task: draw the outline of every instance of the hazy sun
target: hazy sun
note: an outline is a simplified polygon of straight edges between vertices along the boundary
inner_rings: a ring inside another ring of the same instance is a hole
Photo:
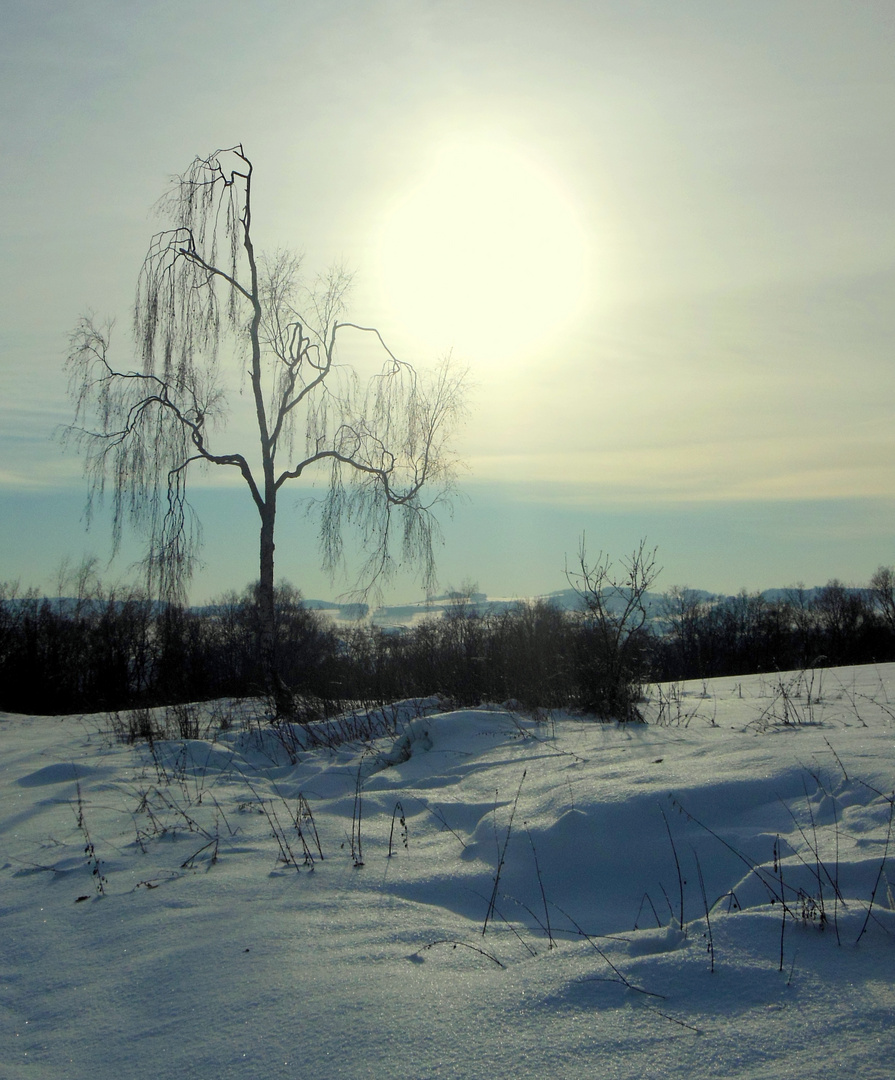
[[[439,350],[454,348],[466,356],[506,358],[529,351],[571,321],[581,304],[585,287],[585,245],[572,203],[555,176],[516,148],[482,140],[464,139],[443,146],[426,172],[397,200],[385,222],[380,243],[381,274],[387,300],[400,322],[426,345]]]

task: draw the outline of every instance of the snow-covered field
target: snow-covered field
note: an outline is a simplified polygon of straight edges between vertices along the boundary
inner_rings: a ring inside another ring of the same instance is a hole
[[[374,742],[308,750],[252,720],[251,703],[217,704],[231,726],[202,740],[127,745],[113,738],[106,716],[43,718],[0,714],[0,1075],[5,1078],[216,1078],[631,1077],[891,1077],[895,1068],[895,934],[893,794],[895,787],[895,665],[653,687],[644,726],[603,725],[563,716],[527,717],[502,707],[444,713],[432,702],[394,708],[382,721],[392,732]]]

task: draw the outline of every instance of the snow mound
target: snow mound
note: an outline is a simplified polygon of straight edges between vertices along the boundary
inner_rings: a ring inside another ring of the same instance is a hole
[[[274,725],[252,714],[212,738],[122,745],[109,736],[101,717],[65,722],[25,717],[4,719],[0,777],[3,853],[0,859],[0,1076],[164,1080],[200,1072],[212,1077],[331,1078],[512,1075],[523,1080],[596,1074],[609,1080],[812,1077],[835,1069],[868,1080],[888,1078],[895,1049],[891,1012],[895,762],[889,701],[895,699],[895,665],[830,674],[826,682],[850,689],[811,725],[767,727],[767,689],[758,678],[695,685],[715,724],[598,724],[558,714],[541,724],[498,707],[449,711],[435,698],[304,725]]]

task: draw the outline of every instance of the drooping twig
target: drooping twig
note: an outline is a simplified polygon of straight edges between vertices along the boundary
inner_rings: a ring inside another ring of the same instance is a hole
[[[893,814],[895,814],[895,792],[893,792],[893,796],[890,802],[890,809],[888,821],[887,834],[882,858],[877,876],[871,896],[865,919],[860,932],[855,942],[857,944],[866,931],[879,885],[882,878],[890,844],[893,824]]]
[[[709,908],[703,875],[697,852],[693,847],[692,849],[695,861],[700,888],[704,906],[707,928],[708,944],[707,948],[710,958],[710,971],[714,973],[714,963],[715,955]]]
[[[779,835],[775,838],[774,851],[774,866],[779,872],[781,898],[784,892],[783,870],[782,854],[779,847],[780,841]],[[780,945],[780,952],[779,971],[783,972],[784,954],[784,945],[785,927],[787,908],[785,902],[781,901],[782,915]]]
[[[363,759],[357,768],[352,820],[351,851],[354,867],[359,868],[363,867],[364,863],[362,851],[361,830],[362,808],[362,791],[363,787],[362,772]]]
[[[481,948],[462,941],[451,939],[439,939],[428,944],[416,953],[411,955],[413,959],[419,956],[419,952],[426,951],[438,945],[449,945],[454,949],[461,947],[468,949],[490,960],[500,968],[505,969],[505,965],[492,954]]]
[[[535,864],[536,874],[540,890],[545,914],[545,923],[548,940],[548,949],[553,949],[555,945],[550,923],[549,910],[536,850],[533,839],[526,823],[526,831],[528,835],[532,851]]]
[[[555,907],[569,920],[576,929],[579,935],[585,939],[610,968],[617,977],[617,981],[621,982],[625,987],[647,996],[659,998],[664,1000],[664,995],[649,991],[631,982],[609,958],[605,952],[597,945],[592,936],[587,933],[564,909],[554,903]]]
[[[758,879],[767,890],[771,903],[779,902],[786,904],[781,890],[779,894],[775,887],[776,884],[761,867],[757,865],[716,831],[706,825],[687,810],[673,794],[670,797],[673,806],[690,821],[697,825],[715,839],[742,862]],[[774,870],[776,874],[776,865]]]
[[[396,819],[399,821],[401,832],[401,838],[404,848],[407,849],[408,845],[408,832],[406,822],[406,816],[402,805],[400,801],[397,801],[392,816],[388,847],[388,857],[390,858],[393,854],[393,843]]]
[[[678,878],[680,903],[679,914],[679,926],[682,933],[686,936],[686,931],[684,921],[684,881],[678,856],[673,838],[667,818],[663,809],[660,806],[660,811],[662,815],[671,846]]]
[[[84,838],[84,851],[93,876],[97,891],[101,895],[105,895],[105,886],[107,880],[102,872],[102,864],[96,852],[85,821],[83,800],[79,780],[76,784],[77,798],[77,807],[76,812],[77,824]]]
[[[482,929],[482,937],[486,933],[488,924],[494,912],[499,889],[499,883],[505,860],[506,853],[512,830],[513,822],[523,784],[528,771],[524,769],[512,807],[510,817],[503,843],[499,853],[494,879],[494,885]]]
[[[638,923],[645,903],[648,903],[655,919],[656,919],[657,927],[661,928],[662,924],[652,900],[648,893],[644,893],[637,915],[635,919],[634,928],[635,930],[639,929]]]

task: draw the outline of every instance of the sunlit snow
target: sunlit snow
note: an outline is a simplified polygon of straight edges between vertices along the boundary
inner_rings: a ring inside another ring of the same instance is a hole
[[[51,718],[0,715],[0,1074],[5,1078],[202,1078],[645,1077],[815,1077],[837,1071],[866,1080],[891,1077],[893,1065],[892,974],[895,957],[895,899],[891,894],[895,773],[895,664],[650,687],[645,724],[621,726],[557,714],[527,715],[503,704],[453,712],[435,698],[312,728],[271,728],[252,702],[214,703],[215,729],[204,740],[123,744],[106,716]]]

